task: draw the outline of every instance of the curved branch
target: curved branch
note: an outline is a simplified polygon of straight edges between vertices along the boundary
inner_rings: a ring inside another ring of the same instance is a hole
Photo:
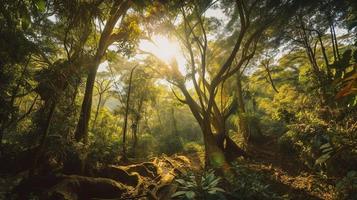
[[[276,93],[280,93],[279,92],[275,86],[274,82],[273,81],[269,67],[269,61],[265,62],[267,63],[262,63],[262,64],[266,70],[266,71],[268,75],[269,80],[271,84],[271,85]]]
[[[183,99],[182,99],[179,97],[178,96],[172,87],[170,87],[171,90],[174,95],[177,99],[178,100],[182,103],[185,104],[187,104],[187,101]]]

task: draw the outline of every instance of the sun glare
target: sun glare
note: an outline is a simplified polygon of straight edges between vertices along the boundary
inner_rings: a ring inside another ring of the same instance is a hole
[[[178,43],[174,41],[168,39],[167,37],[163,36],[152,36],[152,41],[144,40],[140,42],[139,48],[144,51],[149,52],[153,54],[161,60],[169,64],[172,59],[179,59],[181,56],[180,48]]]

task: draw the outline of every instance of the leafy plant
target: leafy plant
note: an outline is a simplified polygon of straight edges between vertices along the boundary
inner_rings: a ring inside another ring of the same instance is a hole
[[[215,175],[213,170],[208,170],[210,171],[205,172],[201,175],[191,173],[181,179],[177,179],[176,182],[179,184],[178,191],[172,195],[173,198],[182,199],[203,199],[207,200],[212,199],[226,199],[224,195],[225,190],[218,186],[221,182],[221,178]]]
[[[355,171],[349,171],[346,176],[339,181],[338,181],[336,185],[337,193],[337,199],[356,199],[357,197],[357,172]]]
[[[185,144],[184,147],[184,151],[188,153],[194,153],[201,152],[203,151],[203,147],[199,144],[196,142],[189,142]]]
[[[235,199],[280,199],[279,195],[274,193],[270,190],[270,185],[264,182],[265,177],[262,176],[262,175],[255,172],[250,171],[247,167],[242,166],[237,163],[233,163],[233,168],[238,175],[238,176],[233,177],[230,181],[233,187],[233,189],[230,195]]]
[[[324,144],[320,146],[320,150],[322,151],[322,154],[315,162],[316,165],[320,165],[325,163],[330,157],[331,159],[331,155],[334,151],[334,150],[330,143],[325,143],[327,144]]]

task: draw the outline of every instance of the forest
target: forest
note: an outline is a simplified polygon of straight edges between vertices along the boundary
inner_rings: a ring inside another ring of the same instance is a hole
[[[287,200],[350,200],[357,199],[357,0],[0,0],[0,200],[166,200],[170,199],[203,200],[262,200],[266,199]]]

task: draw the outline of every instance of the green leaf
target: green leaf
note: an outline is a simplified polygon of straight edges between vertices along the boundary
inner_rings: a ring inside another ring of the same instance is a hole
[[[209,183],[210,188],[211,187],[216,187],[214,186],[218,185],[218,183],[219,183],[221,179],[219,178],[218,178],[214,180]]]
[[[209,189],[208,194],[212,194],[213,195],[217,194],[217,191],[215,190],[210,190]]]
[[[20,9],[20,13],[19,13],[21,17],[21,26],[23,30],[26,30],[30,25],[31,21],[31,17],[26,7],[24,6]]]
[[[212,191],[220,192],[224,193],[226,191],[224,189],[217,187],[211,188]]]
[[[333,150],[333,148],[326,148],[321,151],[324,153],[332,152]]]
[[[331,147],[330,143],[326,143],[322,145],[321,144],[320,149],[331,148]]]
[[[42,13],[46,11],[46,0],[37,0],[35,3],[38,10],[38,11]]]
[[[318,158],[315,162],[315,164],[321,164],[325,162],[330,158],[330,154],[324,154]]]
[[[195,199],[193,198],[197,195],[192,191],[187,191],[185,194],[185,196],[189,199]]]
[[[171,196],[172,198],[181,196],[185,194],[187,192],[185,191],[179,191],[175,193]]]
[[[347,173],[347,177],[353,177],[357,175],[357,172],[355,171],[350,171]]]
[[[177,182],[182,185],[185,185],[186,183],[186,181],[182,179],[176,179],[176,183]]]

